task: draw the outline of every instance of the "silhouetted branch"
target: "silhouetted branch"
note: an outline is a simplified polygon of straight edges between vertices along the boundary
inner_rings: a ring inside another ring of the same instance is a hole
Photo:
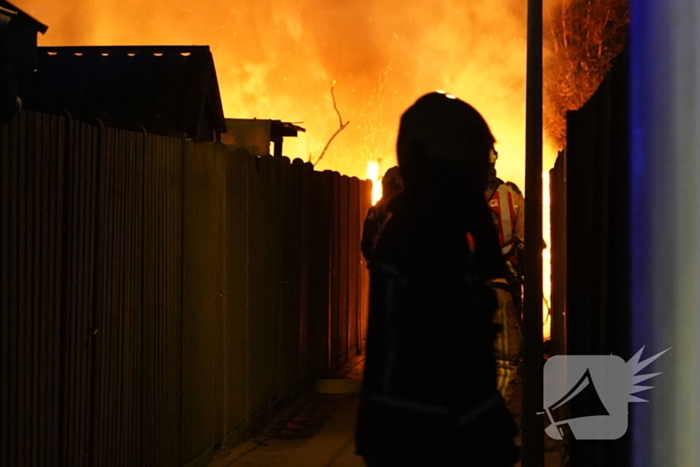
[[[332,94],[333,105],[339,119],[339,128],[335,132],[330,138],[326,144],[319,157],[313,164],[314,166],[318,164],[322,159],[331,143],[340,132],[345,129],[350,122],[349,121],[343,122],[342,117],[336,103],[334,92],[335,80],[330,88],[331,96]]]

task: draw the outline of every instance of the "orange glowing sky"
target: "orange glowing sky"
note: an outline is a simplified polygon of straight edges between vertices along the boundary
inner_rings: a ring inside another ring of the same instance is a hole
[[[497,140],[499,177],[517,183],[524,191],[526,16],[526,2],[519,0],[426,0],[250,0],[243,2],[212,0],[157,0],[145,2],[138,0],[14,0],[17,5],[50,27],[46,35],[38,39],[41,45],[209,45],[213,53],[226,117],[273,119],[300,123],[308,131],[285,141],[285,155],[308,160],[310,153],[315,159],[339,125],[329,89],[335,80],[335,96],[343,118],[351,124],[336,137],[317,169],[330,169],[366,179],[370,168],[380,175],[395,163],[395,142],[400,114],[421,95],[441,88],[472,104],[485,116]],[[544,157],[545,171],[552,167],[556,153],[546,145]],[[548,243],[548,223],[545,217],[545,238]],[[548,297],[548,279],[544,290]]]
[[[447,0],[431,2],[423,0],[252,0],[245,2],[159,0],[147,2],[132,0],[16,0],[16,4],[50,27],[46,35],[40,38],[40,45],[209,45],[213,51],[226,117],[269,118],[302,123],[308,133],[285,140],[285,155],[307,159],[311,153],[316,158],[338,125],[329,90],[334,79],[338,107],[350,124],[334,141],[317,169],[330,169],[365,178],[368,161],[380,161],[380,173],[395,163],[394,146],[399,115],[423,93],[443,88],[475,106],[487,119],[497,140],[499,176],[524,188],[524,121],[525,115],[526,1]],[[554,157],[553,151],[545,151],[545,169],[551,167]]]

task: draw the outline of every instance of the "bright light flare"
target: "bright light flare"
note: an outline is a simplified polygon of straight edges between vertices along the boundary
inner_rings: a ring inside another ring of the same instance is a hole
[[[550,190],[549,173],[546,169],[542,174],[542,189],[543,187],[542,198],[543,202],[542,209],[542,229],[543,237],[546,247],[543,251],[542,265],[543,269],[543,337],[545,341],[551,338],[551,315],[549,309],[551,306],[551,247],[550,200]]]
[[[366,179],[371,180],[373,184],[372,189],[372,204],[374,205],[381,199],[382,195],[381,178],[379,174],[380,172],[380,166],[378,162],[374,161],[369,161],[367,164]]]

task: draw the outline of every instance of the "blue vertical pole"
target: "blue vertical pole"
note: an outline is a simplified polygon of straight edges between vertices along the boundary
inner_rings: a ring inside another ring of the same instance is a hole
[[[646,345],[645,355],[649,356],[671,347],[669,351],[643,373],[664,372],[649,385],[655,388],[638,395],[650,403],[631,403],[632,466],[637,467],[700,465],[700,280],[700,27],[700,4],[695,0],[632,0],[630,29],[631,227],[632,352]]]

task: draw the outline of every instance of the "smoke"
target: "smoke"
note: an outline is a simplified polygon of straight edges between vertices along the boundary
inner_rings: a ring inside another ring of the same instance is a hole
[[[64,0],[55,3],[42,0],[17,0],[17,5],[51,27],[39,45],[209,45],[214,55],[226,117],[269,118],[298,122],[307,129],[306,135],[285,140],[285,155],[308,160],[310,154],[317,156],[338,125],[329,90],[334,80],[338,109],[350,124],[334,141],[318,167],[365,178],[368,161],[380,161],[382,172],[395,163],[395,144],[399,115],[422,94],[443,88],[473,105],[484,115],[497,139],[499,175],[522,186],[524,177],[524,151],[526,28],[526,1],[446,0],[435,2],[416,0],[250,0],[242,2],[166,0],[145,2],[133,0]],[[546,169],[554,162],[551,153],[545,162]]]

